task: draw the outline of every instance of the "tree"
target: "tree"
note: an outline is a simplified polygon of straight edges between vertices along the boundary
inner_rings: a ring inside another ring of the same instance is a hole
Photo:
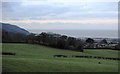
[[[66,48],[67,36],[63,35],[64,36],[58,37],[57,42],[57,47],[65,49],[63,48]]]
[[[119,50],[120,52],[120,43],[116,45],[114,49],[115,50]]]
[[[72,37],[68,37],[67,42],[67,48],[73,50],[75,50],[83,52],[83,42],[79,39]]]
[[[47,34],[48,33],[42,32],[40,35],[40,43],[42,44],[46,44]]]
[[[108,43],[106,39],[104,39],[99,43],[103,44],[107,44]]]
[[[94,42],[95,41],[91,38],[87,38],[89,39],[86,39],[86,43],[88,43],[93,44]]]
[[[28,35],[27,38],[27,42],[30,43],[35,43],[35,35],[36,34],[32,33]]]
[[[46,42],[47,42],[49,46],[56,47],[57,45],[57,38],[56,34],[48,33],[47,32]]]
[[[81,40],[73,37],[67,37],[66,35],[62,35],[58,34],[48,33],[42,32],[41,34],[37,35],[30,34],[28,38],[30,40],[32,41],[30,42],[35,42],[35,41],[40,44],[48,46],[55,47],[63,49],[78,50],[83,52],[83,44]]]
[[[84,44],[82,40],[78,39],[77,38],[75,45],[76,50],[83,52],[83,48]]]
[[[70,46],[72,45],[75,46],[76,38],[72,37],[68,37],[67,41],[67,45]]]

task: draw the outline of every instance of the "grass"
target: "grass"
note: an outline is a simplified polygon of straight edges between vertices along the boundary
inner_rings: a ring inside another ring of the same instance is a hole
[[[88,55],[97,56],[114,57],[118,57],[118,55],[119,51],[112,50],[108,50],[102,49],[98,50],[94,49],[95,50],[90,49],[86,49],[83,53],[81,52],[65,50],[53,48],[48,47],[39,45],[23,44],[3,44],[3,51],[12,52],[16,53],[16,55],[15,56],[9,55],[4,55],[3,58],[3,71],[6,72],[118,72],[118,61],[108,60],[89,59],[83,58],[73,58],[70,56],[75,55]],[[55,58],[52,56],[56,54],[63,54],[68,56],[68,58]],[[98,62],[101,62],[101,64],[98,64]]]

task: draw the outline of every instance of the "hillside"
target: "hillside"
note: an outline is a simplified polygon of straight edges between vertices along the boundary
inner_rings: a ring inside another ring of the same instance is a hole
[[[3,55],[3,71],[6,72],[39,72],[117,72],[118,70],[118,61],[110,60],[101,60],[95,59],[77,58],[70,57],[73,55],[88,55],[110,57],[118,57],[118,53],[120,53],[119,51],[109,50],[103,50],[105,49],[97,50],[90,50],[88,49],[83,52],[78,52],[74,51],[64,50],[53,48],[43,46],[39,45],[23,44],[3,44],[3,52],[13,52],[17,54],[15,55]],[[52,56],[57,54],[61,54],[69,56],[66,58],[58,57],[54,57]],[[101,62],[101,64],[98,64],[98,62]]]
[[[11,24],[5,23],[0,23],[0,29],[4,30],[8,32],[17,33],[28,35],[30,33],[28,31],[17,26]]]
[[[2,32],[2,41],[3,43],[6,42],[4,43],[9,42],[25,42],[27,35],[31,34],[28,32],[28,31],[17,26],[6,23],[0,23],[0,29]]]

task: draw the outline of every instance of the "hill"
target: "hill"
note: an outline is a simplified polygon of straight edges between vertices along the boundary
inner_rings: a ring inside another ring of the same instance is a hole
[[[0,23],[0,29],[2,32],[2,42],[24,42],[26,38],[26,36],[30,34],[28,31],[17,26],[6,23]]]
[[[6,23],[0,23],[0,29],[7,31],[7,32],[18,33],[26,35],[30,34],[29,33],[28,31],[24,29],[14,25]]]

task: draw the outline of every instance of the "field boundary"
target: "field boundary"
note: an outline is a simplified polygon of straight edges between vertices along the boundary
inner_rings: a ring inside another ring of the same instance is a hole
[[[106,57],[94,56],[82,56],[76,55],[72,55],[72,57],[79,58],[92,58],[97,59],[110,60],[115,60],[118,61],[116,60],[120,61],[120,58],[116,58]],[[53,57],[65,57],[66,58],[68,56],[64,55],[53,55]]]

